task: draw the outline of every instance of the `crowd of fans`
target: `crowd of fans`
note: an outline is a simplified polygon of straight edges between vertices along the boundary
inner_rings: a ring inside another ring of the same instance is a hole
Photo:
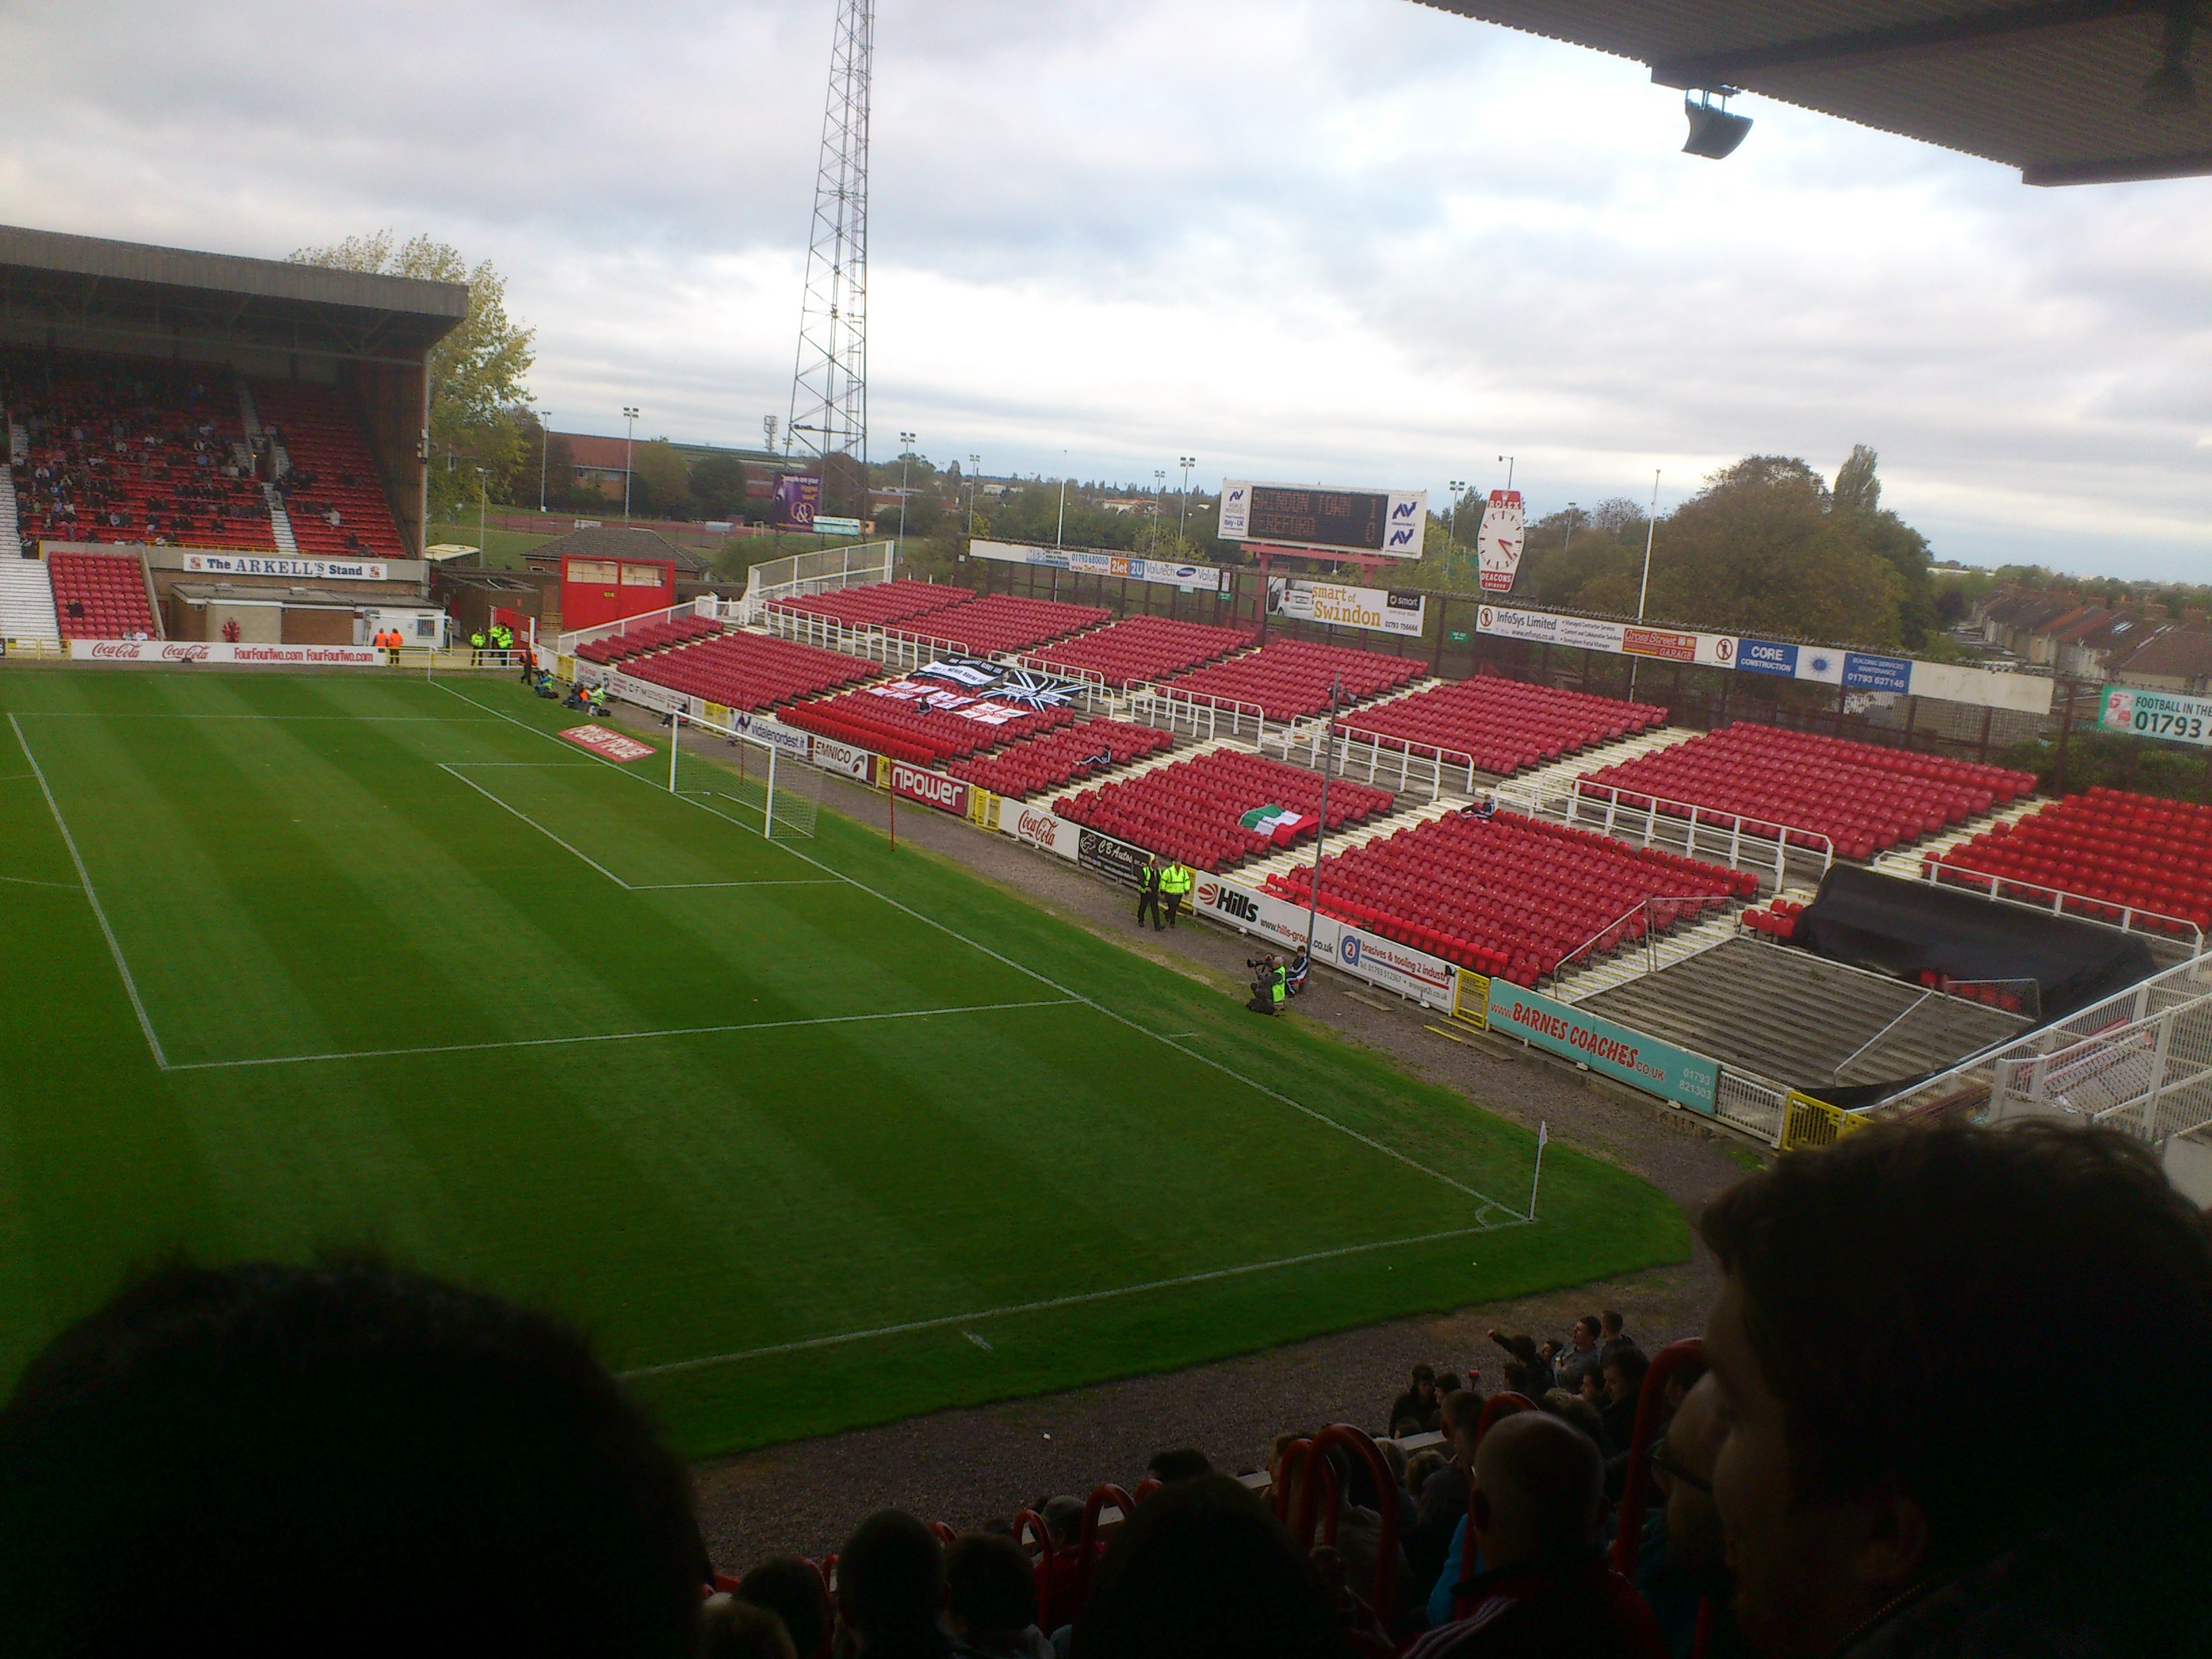
[[[1614,1312],[1585,1317],[1556,1341],[1494,1330],[1509,1388],[1418,1368],[1387,1417],[1415,1450],[1341,1428],[1279,1440],[1264,1481],[1220,1474],[1194,1449],[1162,1453],[1103,1541],[1097,1499],[1049,1498],[999,1527],[956,1537],[896,1510],[866,1518],[830,1564],[780,1556],[718,1579],[700,1540],[685,1470],[580,1338],[547,1318],[372,1261],[169,1268],[133,1285],[34,1358],[0,1417],[0,1628],[11,1651],[75,1656],[167,1647],[246,1655],[303,1652],[1024,1659],[1409,1654],[1414,1659],[1634,1659],[2179,1655],[2212,1651],[2212,1604],[2196,1577],[2212,1522],[2212,1234],[2136,1142],[2041,1122],[2002,1129],[1888,1127],[1785,1158],[1717,1199],[1698,1224],[1723,1275],[1703,1340],[1646,1356]],[[2149,1364],[2156,1384],[2116,1399],[2060,1380],[2066,1355],[2091,1375]]]

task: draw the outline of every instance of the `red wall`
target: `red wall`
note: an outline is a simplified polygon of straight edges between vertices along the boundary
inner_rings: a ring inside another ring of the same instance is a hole
[[[599,560],[565,556],[562,561],[561,595],[561,623],[563,631],[580,630],[646,612],[665,610],[676,605],[674,564],[671,561]],[[618,563],[628,580],[615,584],[602,580],[578,581],[571,568]],[[636,582],[636,572],[650,569],[657,579],[651,586]]]

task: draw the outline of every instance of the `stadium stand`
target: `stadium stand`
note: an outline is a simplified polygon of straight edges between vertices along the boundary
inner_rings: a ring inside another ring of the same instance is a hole
[[[975,654],[991,655],[1018,651],[1060,639],[1109,620],[1112,614],[1108,609],[1001,594],[981,596],[943,610],[927,613],[915,623],[915,632],[959,643]]]
[[[1224,749],[1060,799],[1054,808],[1059,815],[1208,872],[1218,872],[1250,856],[1279,850],[1316,833],[1323,778],[1317,773],[1244,752]],[[1391,811],[1392,793],[1340,779],[1330,783],[1327,824],[1332,830]],[[1306,820],[1294,829],[1266,833],[1243,826],[1241,817],[1267,805],[1288,808]]]
[[[139,634],[155,638],[161,634],[151,610],[144,566],[137,555],[54,552],[47,559],[61,638],[118,639]]]
[[[0,356],[0,398],[28,435],[27,459],[13,468],[19,534],[27,538],[83,543],[147,543],[275,552],[277,546],[268,507],[252,472],[233,380],[221,369],[137,359],[15,352]]]
[[[869,678],[878,672],[874,665],[840,653],[762,635],[732,630],[623,663],[622,672],[742,712],[750,712],[815,696]]]
[[[59,639],[50,572],[44,561],[0,554],[0,640],[50,641]]]
[[[1839,856],[1861,860],[1991,810],[2034,789],[2034,775],[1741,721],[1718,731],[1583,776],[1583,793],[1602,797],[1608,788],[1620,791],[1622,805],[1640,809],[1652,798],[1717,810],[1748,819],[1753,834],[1772,833],[1778,826],[1827,836]]]
[[[289,468],[277,483],[300,552],[312,557],[400,559],[407,556],[374,466],[358,414],[343,392],[334,387],[295,382],[253,382],[251,391],[262,422],[289,457]]]
[[[1319,908],[1340,919],[1493,976],[1532,987],[1587,945],[1600,956],[1643,939],[1648,926],[1660,931],[1755,892],[1755,878],[1656,849],[1638,849],[1601,835],[1500,811],[1485,817],[1462,811],[1399,830],[1321,860]],[[1304,905],[1311,893],[1312,872],[1298,869],[1271,874],[1267,884],[1283,897]]]
[[[914,701],[865,690],[794,707],[780,715],[787,723],[913,763],[934,765],[1074,722],[1074,711],[1065,708],[1035,710],[1002,718],[995,712],[990,718],[918,706]]]
[[[628,633],[582,643],[574,653],[582,659],[602,665],[619,664],[649,653],[716,635],[723,631],[720,623],[694,615],[672,617]]]
[[[997,754],[960,761],[947,769],[953,775],[1001,795],[1023,799],[1169,748],[1174,741],[1170,733],[1155,727],[1107,720],[1095,720],[1020,741]]]
[[[1252,643],[1254,635],[1241,629],[1220,628],[1147,615],[1128,618],[1032,654],[1038,665],[1098,675],[1110,686],[1159,680],[1246,648]]]
[[[1293,640],[1274,641],[1258,650],[1178,678],[1170,683],[1174,690],[1258,707],[1267,720],[1284,720],[1321,713],[1328,708],[1334,686],[1340,680],[1344,707],[1398,689],[1424,676],[1427,670],[1419,659],[1342,647]]]
[[[853,628],[887,627],[972,600],[976,596],[967,587],[904,580],[770,601],[768,610],[818,617]]]
[[[2056,802],[2013,823],[1997,824],[1973,839],[1926,860],[1942,879],[1988,891],[1990,884],[1969,876],[2002,878],[1996,896],[2048,903],[2054,894],[2076,895],[2094,903],[2067,902],[2069,913],[2118,921],[2124,908],[2151,912],[2156,916],[2183,920],[2212,931],[2212,805],[2136,795],[2100,786]]]
[[[1667,709],[1486,675],[1434,687],[1352,714],[1340,723],[1346,732],[1373,738],[1386,747],[1419,745],[1470,757],[1476,769],[1503,777],[1587,748],[1665,726]]]

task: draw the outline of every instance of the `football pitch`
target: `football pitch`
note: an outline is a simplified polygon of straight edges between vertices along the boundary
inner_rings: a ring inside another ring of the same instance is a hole
[[[106,1297],[129,1271],[179,1252],[212,1261],[362,1249],[559,1311],[583,1327],[696,1455],[1192,1363],[1389,1317],[1511,1296],[1684,1258],[1688,1233],[1674,1204],[1628,1173],[1553,1145],[1530,1224],[1531,1134],[1297,1021],[1260,1021],[1224,991],[1145,960],[962,870],[824,810],[812,840],[769,839],[737,799],[668,793],[666,751],[621,765],[560,738],[578,720],[509,681],[234,673],[191,670],[0,672],[0,912],[13,970],[0,1006],[0,1393],[58,1328]]]

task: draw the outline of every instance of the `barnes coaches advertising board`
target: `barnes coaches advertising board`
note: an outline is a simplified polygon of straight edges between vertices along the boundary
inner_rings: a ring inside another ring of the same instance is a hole
[[[1423,553],[1426,519],[1426,492],[1363,490],[1224,481],[1218,532],[1224,539],[1344,554],[1418,559]]]

